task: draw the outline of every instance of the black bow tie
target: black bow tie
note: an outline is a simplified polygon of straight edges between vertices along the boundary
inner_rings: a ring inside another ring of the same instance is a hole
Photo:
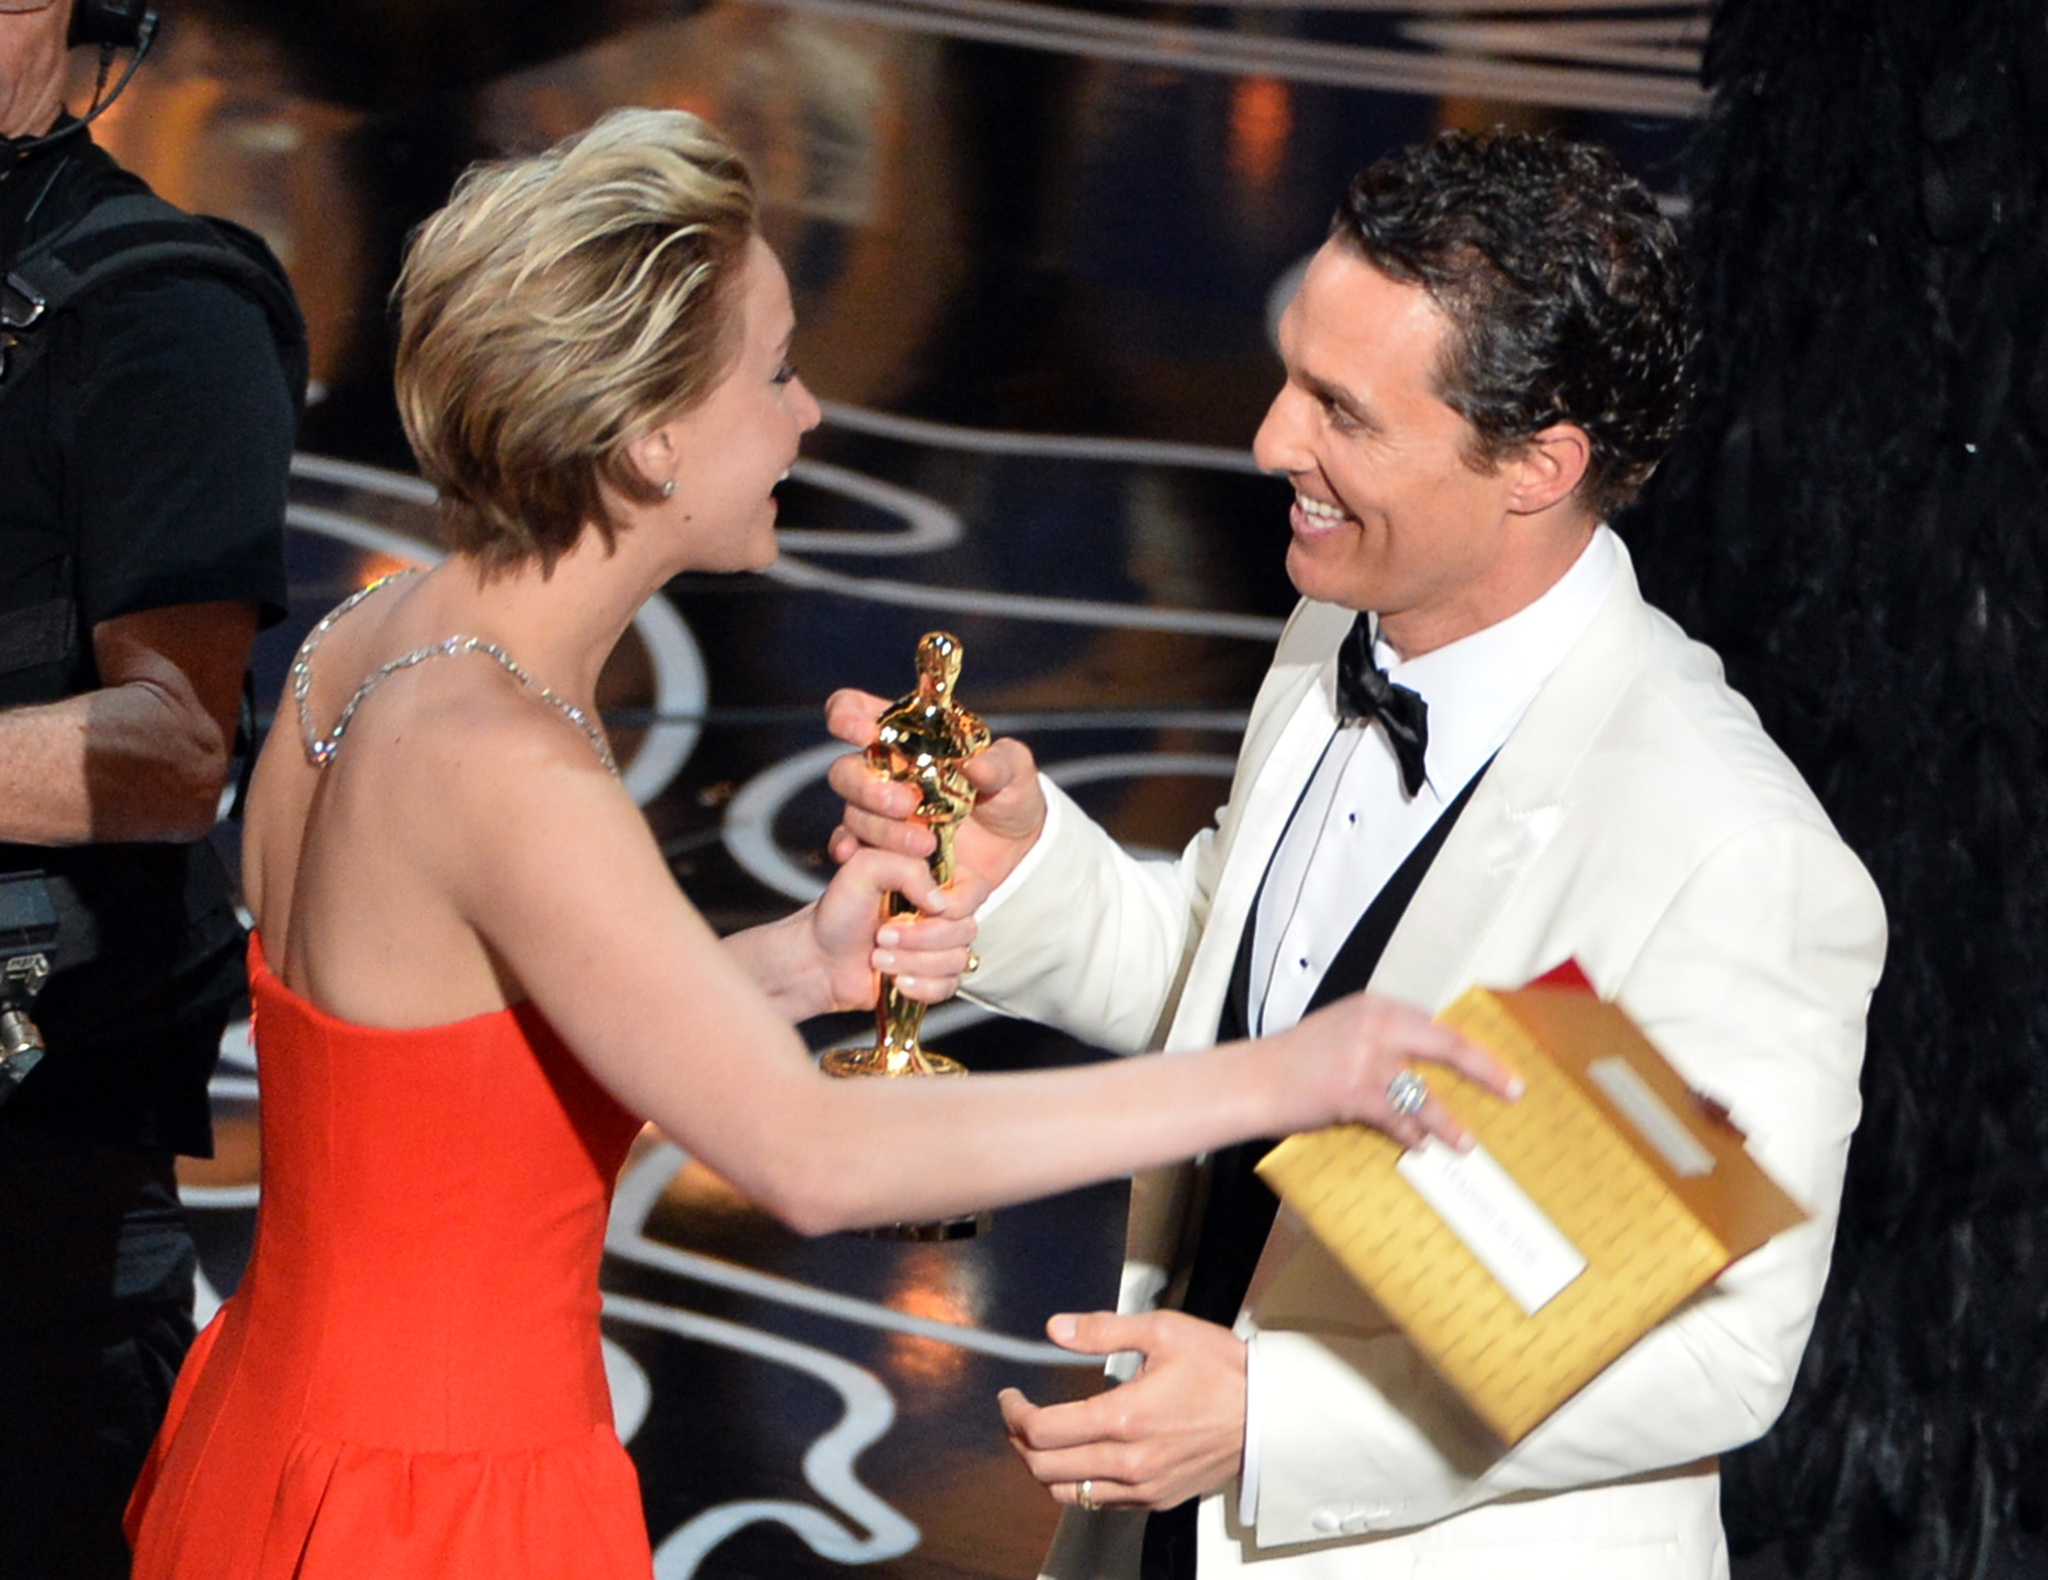
[[[1427,736],[1427,703],[1412,689],[1392,683],[1373,658],[1370,619],[1360,612],[1338,655],[1337,693],[1339,717],[1345,723],[1380,721],[1398,760],[1407,796],[1413,797],[1424,783]]]

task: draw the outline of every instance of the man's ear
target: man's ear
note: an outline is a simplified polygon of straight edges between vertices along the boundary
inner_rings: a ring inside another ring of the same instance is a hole
[[[1516,514],[1537,514],[1570,497],[1582,481],[1591,462],[1591,441],[1583,429],[1572,423],[1556,423],[1528,438],[1506,464],[1514,474],[1507,507]]]

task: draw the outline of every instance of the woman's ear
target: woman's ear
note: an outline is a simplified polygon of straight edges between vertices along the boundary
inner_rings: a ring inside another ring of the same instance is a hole
[[[1578,488],[1591,462],[1591,444],[1587,433],[1574,423],[1556,423],[1528,438],[1507,464],[1517,472],[1508,500],[1509,510],[1521,514],[1537,514],[1568,498]]]
[[[640,477],[656,492],[672,492],[681,463],[680,446],[672,424],[663,424],[629,442],[626,447],[626,454]]]

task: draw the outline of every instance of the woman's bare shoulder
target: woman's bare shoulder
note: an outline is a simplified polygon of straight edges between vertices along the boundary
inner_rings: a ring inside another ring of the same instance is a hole
[[[405,819],[421,839],[477,860],[491,860],[509,841],[526,842],[551,832],[557,842],[574,845],[598,829],[617,825],[644,831],[644,821],[582,728],[555,708],[530,694],[485,659],[442,660],[443,673],[417,676],[415,684],[399,687],[380,712],[362,711],[341,759],[354,751],[356,762],[338,761],[342,776],[380,804],[379,818]]]

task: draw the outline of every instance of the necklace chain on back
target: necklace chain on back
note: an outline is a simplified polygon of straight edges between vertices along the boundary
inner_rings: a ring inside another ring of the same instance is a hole
[[[418,574],[409,570],[381,578],[363,587],[322,618],[302,642],[291,667],[292,690],[297,709],[303,748],[309,765],[323,769],[332,760],[358,708],[381,682],[393,674],[437,657],[451,657],[473,652],[491,657],[530,694],[559,711],[583,732],[608,772],[618,778],[618,764],[600,727],[587,712],[534,679],[504,648],[481,637],[457,635],[412,650],[372,670],[347,701],[331,730],[322,735],[312,724],[308,700],[311,682],[310,661],[321,640],[337,621],[395,576]]]

